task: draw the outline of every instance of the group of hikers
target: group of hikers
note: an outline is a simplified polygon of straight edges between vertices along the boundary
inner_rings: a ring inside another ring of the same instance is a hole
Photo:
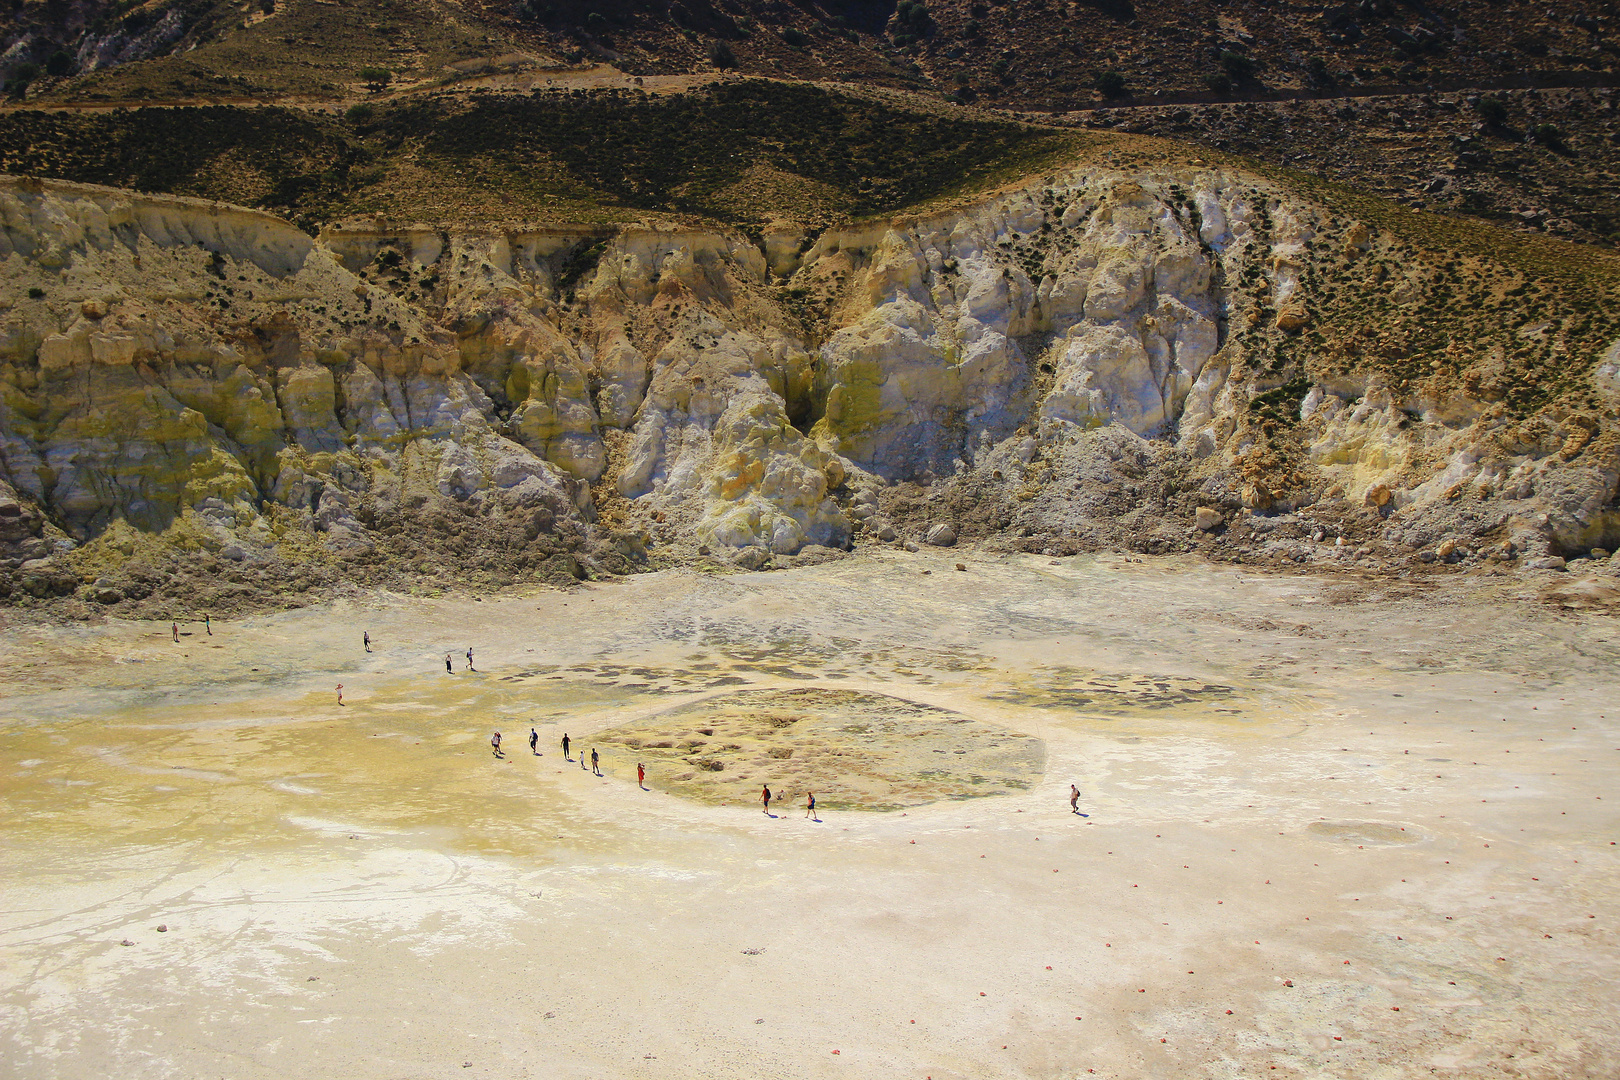
[[[814,792],[807,792],[805,817],[820,822],[816,807],[816,800]],[[768,785],[762,785],[761,798],[763,812],[768,816],[775,816],[770,814],[770,805],[774,797]]]
[[[493,756],[504,759],[505,754],[502,748],[503,737],[500,731],[495,731],[490,739]],[[819,822],[814,792],[808,792],[806,803],[806,817]],[[590,772],[597,776],[603,776],[600,766],[600,757],[597,749],[592,747],[589,757]],[[774,797],[768,785],[762,785],[761,798],[764,813],[770,816],[770,805]],[[571,737],[565,731],[560,742],[565,760],[573,761]],[[542,756],[537,747],[539,738],[537,731],[531,727],[528,742],[533,756]],[[646,771],[644,763],[638,762],[636,767],[638,786],[646,791],[645,777]],[[586,755],[581,751],[578,759],[582,770],[586,769]]]
[[[493,757],[505,759],[501,733],[495,730],[491,739]],[[774,797],[768,785],[762,785],[761,795],[762,811],[771,817],[770,805]],[[814,792],[808,792],[806,800],[806,817],[819,822]],[[1072,812],[1082,817],[1090,817],[1078,809],[1080,794],[1078,787],[1071,784],[1070,803]],[[599,752],[593,747],[590,752],[589,769],[595,776],[602,776]],[[572,762],[570,736],[565,731],[560,742],[565,760]],[[538,748],[539,735],[532,726],[528,742],[533,756],[542,756]],[[637,762],[637,785],[645,790],[645,763]],[[465,652],[467,671],[476,671],[473,665],[473,650],[469,647]],[[454,673],[451,654],[446,652],[444,660],[447,673]],[[368,630],[362,634],[365,652],[371,652],[371,641]],[[586,769],[586,758],[582,750],[578,759],[582,770]],[[342,704],[342,685],[338,684],[338,703]],[[173,630],[178,641],[178,625]]]

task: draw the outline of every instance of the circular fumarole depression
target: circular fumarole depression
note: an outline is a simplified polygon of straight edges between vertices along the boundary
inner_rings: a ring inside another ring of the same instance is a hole
[[[595,741],[646,765],[648,786],[712,804],[758,802],[762,785],[769,785],[775,798],[802,804],[806,793],[815,792],[818,806],[831,809],[894,810],[937,801],[1006,794],[1027,789],[1043,775],[1046,749],[1041,739],[987,724],[959,712],[880,693],[845,689],[795,687],[743,690],[680,705],[598,735]]]

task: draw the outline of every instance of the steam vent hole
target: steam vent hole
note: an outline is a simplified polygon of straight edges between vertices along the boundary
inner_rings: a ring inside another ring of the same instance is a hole
[[[1040,778],[1046,760],[1043,740],[989,725],[955,711],[882,694],[841,689],[787,688],[740,691],[685,704],[600,734],[593,742],[646,764],[648,786],[714,805],[758,802],[761,785],[769,785],[776,799],[802,805],[806,792],[815,791],[818,807],[834,810],[895,810],[945,799],[964,799],[1023,791]]]

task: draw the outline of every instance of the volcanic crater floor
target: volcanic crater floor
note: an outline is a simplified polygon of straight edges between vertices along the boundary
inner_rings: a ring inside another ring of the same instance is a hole
[[[1539,605],[1540,580],[1484,576],[1421,584],[1251,573],[1180,558],[1006,557],[883,552],[790,571],[725,576],[673,570],[574,588],[432,598],[363,593],[280,614],[182,624],[4,625],[0,639],[0,1075],[21,1080],[371,1078],[1041,1078],[1600,1078],[1620,1076],[1620,620]],[[761,814],[761,784],[783,800]]]
[[[1027,790],[1042,774],[1046,750],[1040,739],[988,725],[948,709],[873,692],[841,688],[793,687],[739,691],[677,706],[636,723],[603,731],[595,740],[653,765],[653,787],[705,802],[732,805],[759,799],[761,786],[772,785],[779,796],[796,801],[818,791],[818,805],[823,809],[885,811],[923,805],[940,799],[965,799]]]

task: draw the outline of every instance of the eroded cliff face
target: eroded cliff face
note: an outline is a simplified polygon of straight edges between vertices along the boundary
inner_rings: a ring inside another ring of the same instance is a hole
[[[498,582],[628,568],[662,553],[749,551],[748,565],[870,538],[906,542],[943,523],[961,537],[1054,552],[1113,542],[1159,551],[1203,545],[1283,558],[1564,556],[1620,541],[1614,408],[1620,385],[1615,354],[1568,356],[1581,390],[1516,416],[1503,403],[1504,351],[1487,337],[1448,368],[1412,373],[1382,338],[1454,313],[1425,309],[1448,279],[1399,263],[1393,239],[1254,178],[1210,168],[1150,175],[1068,174],[943,215],[802,237],[783,224],[758,245],[744,237],[673,229],[441,229],[370,220],[340,222],[313,239],[279,218],[223,205],[64,184],[0,180],[0,472],[0,545],[13,595],[73,592],[114,604],[153,591],[117,578],[121,565],[184,552],[241,579],[255,567],[305,567],[318,578],[392,571]],[[1346,322],[1344,296],[1368,294],[1394,305],[1384,324]],[[1553,323],[1527,330],[1588,348]]]

